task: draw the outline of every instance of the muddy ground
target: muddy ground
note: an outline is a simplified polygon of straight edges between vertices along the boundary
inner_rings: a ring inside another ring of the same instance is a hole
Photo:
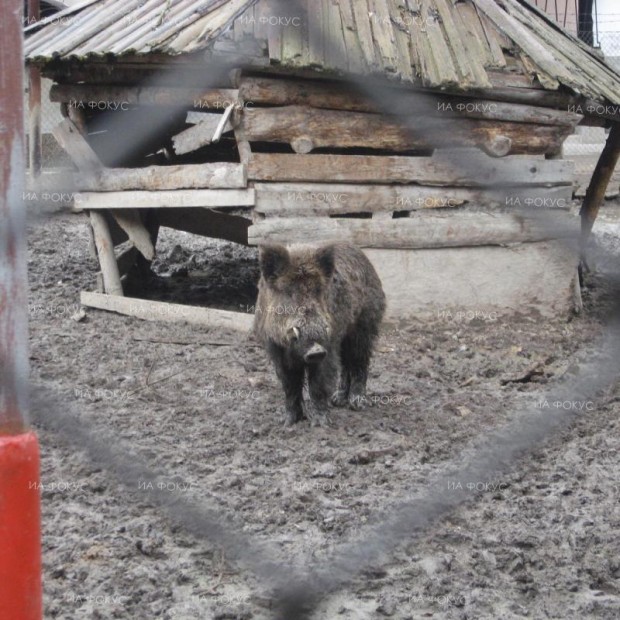
[[[456,459],[463,448],[503,423],[517,406],[539,404],[541,391],[576,373],[599,332],[609,300],[604,276],[588,276],[583,315],[554,321],[500,315],[476,320],[445,315],[433,323],[386,326],[372,367],[369,388],[376,405],[363,412],[337,410],[331,430],[302,424],[285,429],[279,385],[263,351],[241,334],[162,322],[152,323],[90,309],[79,323],[72,319],[80,290],[94,290],[97,265],[88,252],[88,237],[84,215],[58,214],[29,226],[31,357],[34,383],[104,442],[112,440],[136,461],[166,471],[165,487],[189,501],[214,505],[258,541],[271,541],[285,562],[302,554],[317,557],[354,534],[376,514],[422,489],[432,472]],[[613,388],[588,405],[573,427],[521,461],[513,472],[493,480],[495,486],[432,527],[421,539],[401,546],[386,565],[377,567],[325,599],[315,619],[392,619],[620,618],[619,390]],[[38,425],[41,439],[45,618],[67,619],[264,619],[272,617],[271,600],[254,577],[227,562],[226,552],[208,540],[189,534],[150,504],[145,489],[126,487],[103,467],[93,465],[80,447]],[[257,274],[255,251],[168,231],[159,245],[157,296],[166,298],[182,287],[189,302],[251,310]]]

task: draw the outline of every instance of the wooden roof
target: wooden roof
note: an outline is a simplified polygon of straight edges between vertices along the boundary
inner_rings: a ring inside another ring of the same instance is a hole
[[[516,72],[538,78],[545,89],[556,90],[562,84],[583,97],[620,105],[620,75],[583,42],[563,30],[543,13],[524,0],[117,0],[86,0],[80,4],[56,15],[54,20],[27,27],[26,55],[29,60],[44,61],[54,58],[86,58],[109,55],[186,54],[226,46],[256,56],[273,65],[294,69],[313,69],[328,72],[385,75],[397,80],[434,88],[463,90],[492,87],[489,71]],[[58,15],[66,15],[68,19],[58,20]]]

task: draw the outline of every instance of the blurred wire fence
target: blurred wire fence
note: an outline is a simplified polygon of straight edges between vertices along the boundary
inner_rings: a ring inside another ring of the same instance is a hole
[[[49,95],[52,81],[43,77],[41,87],[41,123],[42,145],[42,167],[49,169],[63,167],[72,167],[71,161],[67,155],[52,134],[52,130],[63,120],[59,104],[50,101]],[[26,78],[24,88],[24,114],[25,116],[24,125],[28,133],[28,81]],[[26,148],[28,148],[28,140],[26,140]],[[27,152],[26,159],[28,161],[29,154]]]
[[[413,501],[401,503],[391,508],[389,514],[377,515],[374,525],[369,526],[363,539],[353,541],[340,547],[319,566],[306,563],[303,571],[282,563],[272,548],[259,546],[230,524],[228,517],[206,504],[196,507],[154,491],[151,497],[153,503],[169,513],[171,517],[195,535],[218,543],[229,552],[229,556],[262,577],[263,584],[276,590],[278,619],[285,620],[309,618],[321,599],[358,575],[369,565],[383,562],[398,545],[419,535],[438,519],[456,507],[468,497],[465,493],[447,493],[446,480],[487,480],[498,471],[507,470],[525,453],[574,421],[576,414],[559,411],[542,419],[537,409],[515,411],[509,423],[488,436],[485,441],[470,447],[451,462],[455,471],[439,471]],[[139,465],[111,440],[107,444],[85,420],[77,422],[74,415],[48,394],[35,394],[33,416],[35,422],[67,438],[88,451],[90,457],[126,483],[137,480],[155,480],[165,474],[147,466]],[[612,319],[595,355],[570,382],[557,385],[547,399],[560,402],[595,398],[617,377],[620,367],[618,352],[620,333],[617,321]],[[49,82],[44,80],[42,91],[43,167],[48,168],[62,166],[68,162],[50,131],[62,119],[58,104],[49,102]],[[350,76],[350,81],[361,92],[372,97],[387,115],[398,111],[401,101],[384,98],[373,84]],[[418,128],[426,133],[430,141],[438,141],[440,132],[437,127]],[[419,106],[436,106],[435,98],[426,96],[418,101]],[[473,174],[482,172],[469,170],[467,159],[458,162],[464,172]],[[450,131],[450,122],[443,122],[441,132]],[[620,57],[620,33],[617,33],[618,53]]]

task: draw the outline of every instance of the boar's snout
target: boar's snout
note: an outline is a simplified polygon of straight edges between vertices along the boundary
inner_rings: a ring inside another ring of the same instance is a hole
[[[316,364],[322,361],[326,357],[327,353],[326,349],[318,343],[314,343],[307,351],[304,356],[304,361],[309,364]]]

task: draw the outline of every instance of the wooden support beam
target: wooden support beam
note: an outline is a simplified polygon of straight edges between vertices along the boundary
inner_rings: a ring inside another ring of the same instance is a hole
[[[245,166],[241,164],[220,162],[216,163],[164,166],[152,166],[141,168],[104,168],[94,174],[86,175],[68,172],[46,172],[43,183],[47,191],[88,192],[109,192],[129,190],[145,190],[208,189],[238,189],[247,187],[247,174]]]
[[[234,89],[205,89],[189,88],[125,86],[90,84],[55,84],[50,90],[50,100],[56,102],[65,102],[85,109],[104,110],[124,109],[123,106],[149,105],[166,106],[187,106],[188,108],[224,111],[229,104],[237,102],[238,90]]]
[[[120,210],[112,209],[111,213],[118,224],[126,233],[134,246],[144,257],[147,261],[152,261],[155,256],[155,249],[150,234],[144,225],[140,216],[140,212],[136,209],[126,209]]]
[[[433,187],[413,185],[399,186],[385,185],[302,184],[284,183],[255,183],[256,199],[255,212],[266,217],[298,217],[339,215],[372,212],[399,211],[413,211],[429,209],[462,207],[467,204],[476,207],[530,208],[568,208],[572,199],[572,186],[568,185],[548,188],[500,187],[496,189],[476,189],[453,187]]]
[[[173,137],[172,140],[174,150],[177,155],[185,154],[199,149],[214,142],[214,138],[222,120],[223,114],[206,113],[201,121],[193,126],[184,130]],[[222,133],[233,130],[232,126],[227,122],[222,128]]]
[[[114,252],[114,247],[109,228],[107,223],[103,214],[93,210],[90,214],[90,221],[92,226],[94,238],[104,283],[104,288],[105,292],[111,295],[120,296],[124,295],[120,279],[120,275]]]
[[[581,114],[564,109],[558,110],[512,102],[495,101],[491,98],[473,98],[426,91],[385,87],[385,97],[390,102],[387,107],[345,83],[336,81],[324,82],[303,80],[273,79],[258,77],[244,77],[241,82],[239,97],[248,103],[275,106],[288,106],[292,105],[346,111],[410,115],[414,112],[421,117],[448,118],[464,118],[529,123],[545,125],[576,125],[582,118]]]
[[[67,106],[64,104],[66,108],[68,118],[73,122],[83,137],[87,140],[87,135],[88,133],[86,119],[84,111],[73,106]]]
[[[103,209],[164,208],[203,207],[223,208],[228,207],[252,207],[255,203],[255,193],[253,189],[209,189],[207,190],[136,191],[104,192],[86,192],[79,194],[79,202],[76,195],[76,201],[82,209],[92,210]]]
[[[510,154],[542,154],[559,152],[564,139],[574,131],[572,125],[535,125],[529,123],[450,118],[422,119],[402,116],[402,121],[389,117],[373,114],[318,109],[302,106],[289,106],[276,108],[245,109],[241,117],[241,126],[248,140],[295,144],[297,140],[309,138],[313,148],[351,148],[362,147],[400,152],[409,150],[438,148],[475,147],[481,148],[490,155],[499,156]]]
[[[87,142],[71,119],[65,118],[59,125],[55,127],[52,133],[61,146],[67,153],[80,172],[93,173],[102,169],[103,165],[96,154]]]
[[[244,313],[162,302],[135,298],[121,297],[89,292],[82,292],[80,296],[80,303],[84,306],[113,312],[146,320],[178,323],[182,322],[219,329],[224,328],[246,333],[251,330],[253,323],[253,315]]]
[[[247,167],[253,158],[253,155],[250,144],[242,127],[241,120],[241,110],[233,110],[232,120],[232,124],[234,128],[234,134],[237,146],[240,161]],[[240,106],[244,105],[243,99],[240,99]]]
[[[247,172],[249,179],[257,181],[345,183],[418,183],[423,185],[478,186],[548,186],[572,184],[575,163],[567,160],[547,161],[530,157],[508,157],[500,159],[490,157],[476,149],[464,151],[446,151],[436,150],[432,157],[337,155],[303,155],[254,153]],[[467,160],[466,170],[460,163]]]
[[[582,236],[582,252],[585,247],[598,213],[600,207],[605,197],[606,191],[620,156],[620,123],[615,123],[611,129],[604,148],[597,163],[589,185],[580,211]]]
[[[282,243],[303,243],[310,239],[314,242],[346,241],[364,248],[407,249],[420,249],[490,245],[500,245],[538,241],[559,238],[577,238],[578,228],[575,218],[564,213],[545,212],[541,217],[525,217],[521,215],[490,213],[451,213],[445,217],[425,214],[418,217],[391,219],[334,219],[321,217],[315,218],[273,218],[260,221],[251,226],[248,231],[249,244]]]

